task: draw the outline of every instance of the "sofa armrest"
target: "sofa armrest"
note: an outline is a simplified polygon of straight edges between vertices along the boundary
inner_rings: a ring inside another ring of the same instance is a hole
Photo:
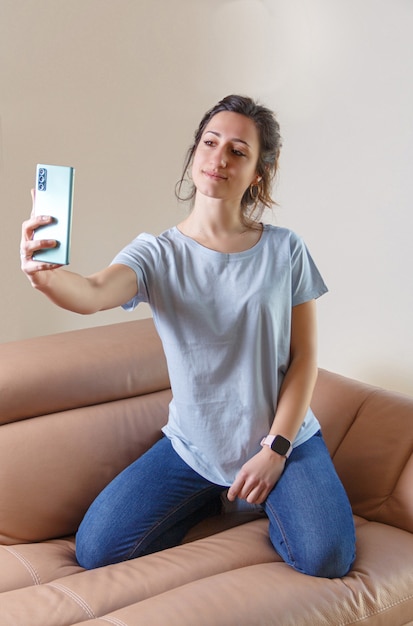
[[[376,387],[324,370],[320,370],[312,404],[313,409],[321,423],[325,439],[336,468],[349,496],[354,513],[369,520],[389,524],[413,533],[413,398],[405,395]]]

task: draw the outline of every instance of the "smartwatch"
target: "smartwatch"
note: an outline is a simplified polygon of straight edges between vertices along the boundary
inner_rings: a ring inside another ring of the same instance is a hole
[[[280,435],[268,435],[261,440],[261,446],[267,445],[275,452],[283,457],[288,458],[292,451],[292,446],[291,442],[287,439]]]

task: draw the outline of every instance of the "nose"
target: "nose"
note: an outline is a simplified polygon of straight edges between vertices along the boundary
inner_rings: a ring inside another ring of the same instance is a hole
[[[227,163],[227,157],[226,150],[223,148],[220,152],[219,156],[220,160],[220,163],[222,167],[226,167]]]
[[[215,152],[214,157],[214,163],[216,167],[226,168],[227,164],[227,160],[224,149],[220,150],[219,149]]]

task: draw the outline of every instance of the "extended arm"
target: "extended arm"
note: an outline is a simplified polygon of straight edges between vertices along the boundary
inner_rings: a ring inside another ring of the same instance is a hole
[[[276,414],[269,434],[281,435],[291,441],[295,439],[310,404],[311,399],[317,376],[316,348],[317,344],[316,321],[316,309],[315,300],[294,307],[292,311],[291,352],[290,364],[280,391]],[[264,447],[242,467],[228,493],[229,500],[234,500],[237,496],[251,503],[262,503],[278,480],[282,473],[285,463],[285,458],[272,451],[268,446]]]

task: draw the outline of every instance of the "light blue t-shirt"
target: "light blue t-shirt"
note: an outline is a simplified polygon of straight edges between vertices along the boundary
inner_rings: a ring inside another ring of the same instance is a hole
[[[244,463],[260,450],[260,440],[268,433],[276,412],[278,394],[289,364],[292,307],[321,296],[327,289],[302,239],[288,229],[265,225],[260,239],[254,247],[239,253],[222,253],[206,248],[174,227],[157,237],[142,233],[117,255],[112,263],[125,264],[135,271],[138,279],[138,294],[123,307],[130,311],[143,301],[150,304],[157,329],[162,341],[167,361],[173,397],[169,409],[169,420],[163,430],[182,459],[196,471],[214,483],[229,486]],[[294,442],[295,447],[310,438],[320,427],[313,413],[309,410]]]

